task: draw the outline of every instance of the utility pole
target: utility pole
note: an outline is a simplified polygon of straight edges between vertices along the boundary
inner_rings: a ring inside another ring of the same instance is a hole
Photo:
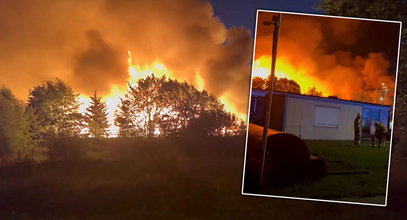
[[[273,21],[265,21],[264,20],[263,25],[274,25],[273,44],[272,50],[272,54],[271,77],[271,85],[269,85],[269,89],[268,93],[269,97],[268,103],[266,104],[267,108],[266,112],[265,119],[262,141],[262,160],[260,178],[260,185],[263,185],[265,183],[264,174],[265,163],[266,161],[267,141],[268,131],[271,117],[272,105],[272,100],[274,87],[275,75],[275,70],[277,51],[278,41],[280,29],[281,17],[281,13],[278,14],[273,16]]]
[[[388,105],[386,104],[388,104],[387,97],[388,91],[388,87],[384,84],[386,83],[382,83],[383,92],[384,94],[384,99],[383,97],[384,101],[384,104]]]

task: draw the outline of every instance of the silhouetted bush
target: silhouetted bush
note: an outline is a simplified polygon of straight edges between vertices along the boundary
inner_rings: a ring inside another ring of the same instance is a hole
[[[82,159],[86,157],[87,152],[91,149],[92,139],[87,138],[73,137],[47,137],[45,141],[45,145],[48,150],[49,159],[52,160],[78,159]]]

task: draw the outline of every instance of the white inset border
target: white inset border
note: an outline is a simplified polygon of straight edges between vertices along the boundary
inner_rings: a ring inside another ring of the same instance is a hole
[[[323,202],[338,203],[346,204],[363,205],[385,207],[387,206],[388,197],[389,181],[391,158],[392,150],[392,146],[394,129],[392,127],[390,138],[390,145],[388,163],[388,167],[386,188],[385,203],[383,204],[368,203],[358,202],[351,202],[335,200],[315,199],[310,198],[294,197],[287,196],[269,195],[263,194],[245,193],[244,190],[245,175],[247,158],[247,149],[249,126],[251,101],[252,91],[252,83],[253,76],[256,47],[257,33],[259,12],[266,12],[286,14],[296,15],[313,16],[319,17],[338,18],[353,20],[373,21],[393,23],[398,23],[400,27],[399,30],[398,51],[397,56],[396,73],[394,93],[392,121],[394,125],[395,108],[397,89],[398,72],[399,66],[400,48],[402,28],[402,22],[398,21],[374,19],[338,16],[326,15],[314,14],[291,12],[270,10],[258,9],[256,13],[256,20],[254,42],[253,48],[252,63],[252,67],[250,81],[250,90],[247,115],[247,120],[246,135],[244,157],[242,180],[241,193],[243,195],[274,198],[278,198],[298,200],[313,201]]]

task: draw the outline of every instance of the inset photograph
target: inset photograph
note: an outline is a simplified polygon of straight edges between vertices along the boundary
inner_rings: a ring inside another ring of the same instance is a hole
[[[325,16],[274,11],[258,10],[254,46],[250,103],[242,187],[242,195],[250,195],[381,206],[387,206],[387,194],[391,152],[392,134],[401,22],[394,21]]]

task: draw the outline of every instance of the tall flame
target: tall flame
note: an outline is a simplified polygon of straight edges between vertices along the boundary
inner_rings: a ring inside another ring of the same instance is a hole
[[[158,60],[156,60],[153,62],[149,64],[140,65],[135,63],[133,60],[131,51],[128,51],[128,68],[129,78],[126,80],[131,84],[136,84],[138,80],[143,79],[153,74],[158,77],[167,76],[165,77],[170,78],[174,79],[175,78],[171,70],[168,69],[163,63]]]
[[[237,102],[240,100],[234,100],[237,99],[232,97],[227,93],[225,93],[225,94],[219,97],[220,102],[224,105],[225,110],[228,112],[234,113],[239,119],[244,120],[246,119],[246,114],[238,111],[234,104],[234,101]]]

